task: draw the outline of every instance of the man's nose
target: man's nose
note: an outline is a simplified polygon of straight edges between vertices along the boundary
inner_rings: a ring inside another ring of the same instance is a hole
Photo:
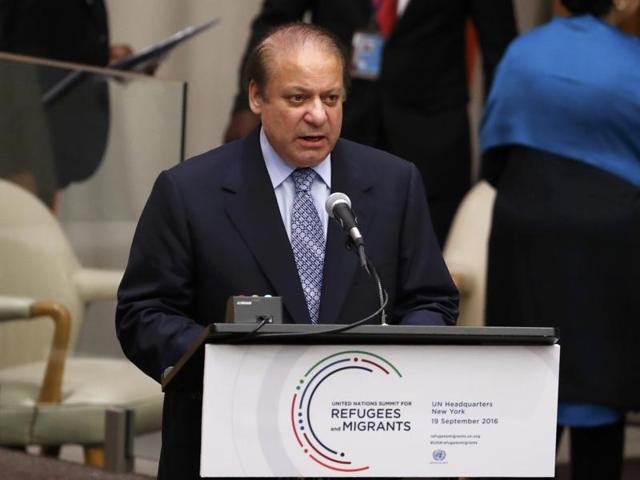
[[[327,121],[327,116],[326,107],[320,98],[315,98],[310,104],[304,118],[307,123],[318,126],[323,124]]]

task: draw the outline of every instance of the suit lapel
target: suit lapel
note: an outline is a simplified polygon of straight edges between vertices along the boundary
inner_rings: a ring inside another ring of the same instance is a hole
[[[264,274],[272,285],[276,293],[283,297],[283,305],[295,323],[310,323],[308,310],[290,245],[259,145],[259,129],[242,142],[239,161],[232,165],[223,183],[223,187],[229,194],[225,203],[225,209],[229,218],[244,239]],[[348,236],[332,219],[328,226],[319,323],[336,323],[359,265],[357,255],[345,248]],[[344,192],[350,197],[365,239],[374,214],[373,200],[368,193],[373,183],[372,178],[365,168],[356,168],[356,163],[348,154],[348,147],[340,140],[332,153],[332,192]]]
[[[348,251],[346,247],[348,236],[334,220],[330,219],[326,245],[319,323],[335,323],[339,316],[359,265],[357,254],[353,251]],[[356,168],[355,164],[346,151],[347,147],[343,141],[339,141],[332,153],[332,172],[331,191],[346,193],[350,198],[364,237],[373,217],[373,207],[372,200],[367,193],[373,184],[365,168]]]
[[[283,305],[296,323],[310,323],[309,315],[290,244],[280,213],[277,202],[259,145],[259,128],[242,142],[240,158],[233,165],[223,183],[223,188],[230,193],[224,206],[229,218],[246,242],[260,267],[278,295],[283,296]]]

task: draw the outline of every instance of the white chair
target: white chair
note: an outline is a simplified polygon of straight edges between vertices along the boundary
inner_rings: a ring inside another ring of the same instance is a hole
[[[161,426],[162,393],[159,385],[124,359],[76,357],[73,352],[83,320],[86,303],[94,300],[114,298],[122,272],[81,268],[57,220],[41,202],[29,192],[7,181],[0,180],[0,445],[18,446],[35,445],[56,447],[65,444],[79,444],[85,447],[85,461],[95,465],[103,463],[105,411],[112,407],[122,407],[134,410],[136,434],[159,430]]]
[[[480,326],[485,324],[484,316],[488,249],[488,244],[492,218],[493,207],[496,193],[494,188],[485,181],[480,181],[466,194],[457,211],[448,235],[443,252],[444,259],[460,292],[460,313],[457,325],[468,326]]]

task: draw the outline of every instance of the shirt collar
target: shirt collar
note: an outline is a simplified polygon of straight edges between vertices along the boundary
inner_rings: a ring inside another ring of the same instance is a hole
[[[274,189],[280,186],[289,176],[295,169],[281,158],[272,147],[267,138],[263,128],[261,126],[260,135],[260,146],[266,166],[269,175]],[[331,188],[331,153],[321,162],[312,168],[319,176],[329,189]]]

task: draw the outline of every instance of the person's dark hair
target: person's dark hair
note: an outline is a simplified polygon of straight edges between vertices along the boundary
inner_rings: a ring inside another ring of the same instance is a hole
[[[588,13],[600,17],[607,15],[613,7],[613,3],[612,0],[561,0],[561,2],[572,14],[583,14]]]
[[[294,22],[275,27],[255,46],[247,58],[244,66],[242,78],[244,87],[247,91],[249,83],[253,80],[262,93],[267,83],[270,72],[269,67],[270,60],[277,51],[289,48],[298,48],[307,42],[311,42],[333,54],[339,59],[342,65],[343,81],[345,89],[350,85],[350,78],[346,51],[342,43],[336,35],[324,28],[316,25],[300,22]]]

